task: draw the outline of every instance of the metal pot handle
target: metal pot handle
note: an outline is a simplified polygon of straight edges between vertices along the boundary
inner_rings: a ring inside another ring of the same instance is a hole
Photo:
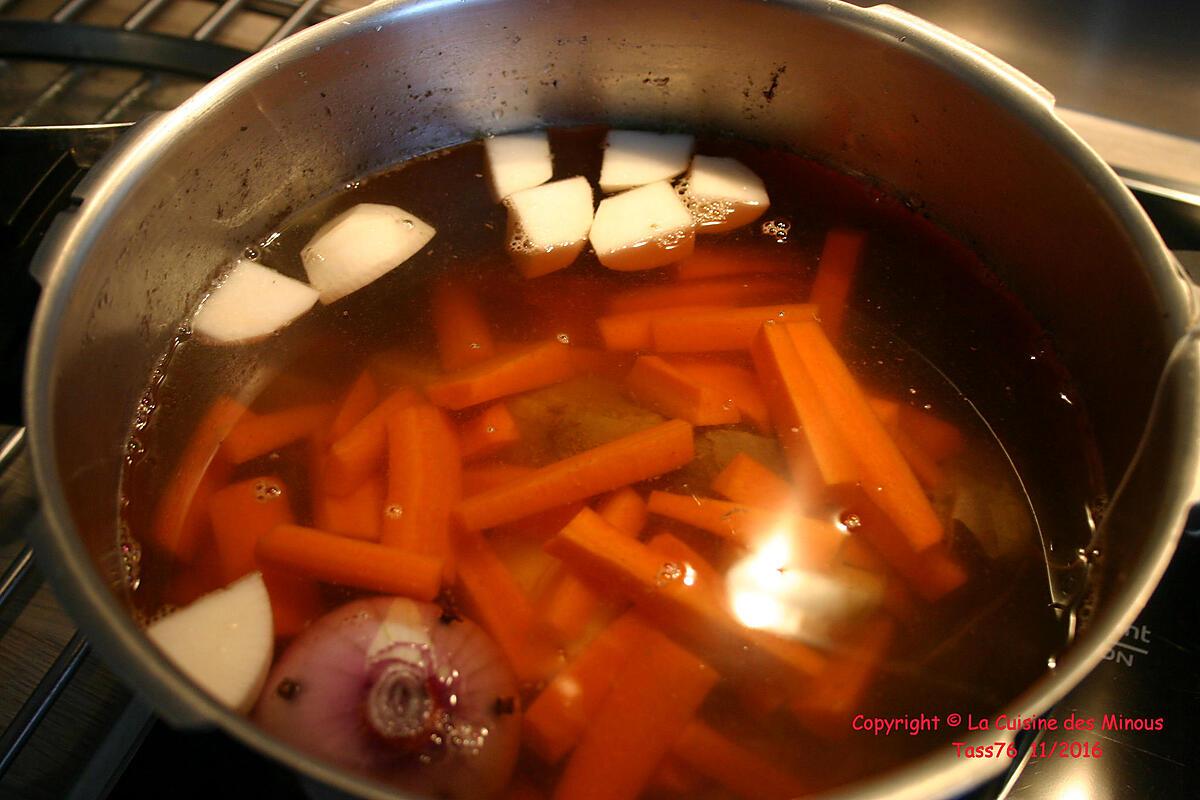
[[[1009,83],[1049,110],[1053,110],[1056,101],[1053,94],[1026,74],[977,45],[931,22],[892,5],[883,4],[866,8],[867,13],[892,22],[910,31],[915,31],[934,40],[942,45],[963,51],[983,63],[999,78]]]

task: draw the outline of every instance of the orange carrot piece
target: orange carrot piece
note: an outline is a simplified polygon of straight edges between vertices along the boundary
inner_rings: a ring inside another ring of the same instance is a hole
[[[523,721],[524,741],[540,758],[550,764],[555,764],[575,747],[594,714],[609,691],[621,665],[640,651],[647,631],[645,624],[632,612],[626,612],[607,626],[563,669],[548,684],[526,709]]]
[[[333,419],[330,429],[330,437],[334,440],[339,439],[345,435],[373,409],[380,402],[380,391],[376,381],[369,370],[364,370],[351,386],[343,398]]]
[[[543,621],[557,633],[561,642],[566,643],[576,640],[592,622],[597,610],[605,603],[588,585],[572,574],[560,570],[561,574],[543,599]],[[616,529],[632,537],[636,537],[645,525],[647,517],[646,504],[637,492],[627,486],[609,495],[599,506],[598,511],[601,517]]]
[[[963,434],[956,426],[920,409],[905,404],[901,404],[899,412],[898,426],[937,463],[959,454],[965,447]]]
[[[256,569],[254,553],[258,537],[277,526],[294,522],[287,489],[277,476],[260,476],[227,486],[214,494],[209,500],[208,509],[213,531],[217,557],[223,583],[227,584]]]
[[[754,680],[780,680],[786,684],[816,673],[824,662],[823,657],[800,642],[789,641],[745,627],[709,591],[684,583],[682,570],[665,574],[663,557],[642,543],[625,536],[587,508],[545,545],[546,551],[559,558],[571,569],[608,596],[631,601],[655,624],[671,632],[732,676],[738,673],[754,676]]]
[[[664,474],[684,465],[694,457],[694,444],[691,426],[684,421],[672,420],[615,440],[535,470],[526,477],[467,498],[460,503],[455,513],[457,521],[469,530],[479,530],[520,519],[529,515]]]
[[[673,742],[670,752],[688,767],[718,783],[746,800],[790,800],[806,793],[806,788],[798,778],[776,767],[771,761],[748,750],[699,721],[692,721]]]
[[[717,596],[724,595],[724,582],[719,572],[704,558],[689,545],[670,532],[660,532],[653,535],[646,543],[649,549],[670,560],[682,568],[686,579],[690,570],[696,586],[703,590],[712,592]]]
[[[388,485],[381,539],[382,544],[435,558],[442,562],[447,582],[453,580],[453,549],[451,544],[450,515],[461,497],[461,461],[457,436],[451,422],[444,411],[431,405],[419,404],[400,408],[388,422]]]
[[[280,568],[265,565],[260,567],[272,610],[274,632],[277,637],[285,638],[295,635],[324,613],[326,608],[318,583]]]
[[[484,409],[477,415],[459,426],[459,437],[462,459],[466,461],[492,455],[503,448],[520,440],[520,432],[515,419],[504,403],[498,403]]]
[[[670,364],[698,384],[708,387],[716,392],[723,404],[731,402],[740,414],[764,434],[770,434],[772,430],[769,411],[756,375],[744,368],[728,363],[704,359],[678,358],[669,360]]]
[[[712,306],[731,307],[762,299],[794,294],[797,287],[797,282],[781,278],[749,279],[743,277],[648,286],[627,290],[614,296],[609,303],[609,313],[620,313],[692,306]]]
[[[787,458],[794,480],[799,487],[808,488],[814,483],[807,456],[811,453],[816,464],[820,482],[827,485],[857,482],[859,470],[852,454],[841,441],[829,415],[784,326],[764,325],[751,350],[770,411],[772,421]]]
[[[557,654],[546,637],[527,598],[501,560],[477,531],[456,531],[455,542],[457,588],[472,613],[472,618],[486,630],[504,654],[518,679],[523,682],[535,683],[545,678],[553,669],[557,660]]]
[[[672,519],[725,538],[742,547],[751,547],[762,533],[769,531],[778,518],[772,513],[740,504],[692,495],[683,495],[659,491],[651,491],[647,503],[648,512]]]
[[[218,488],[214,469],[214,478],[205,480],[215,459],[224,464],[224,458],[217,459],[221,444],[239,419],[247,411],[243,405],[228,397],[221,397],[214,401],[196,427],[156,505],[150,536],[156,544],[177,560],[188,561],[193,557],[199,538],[207,528],[208,520],[206,503],[212,492]]]
[[[817,306],[817,312],[823,328],[832,339],[840,338],[846,310],[855,277],[861,262],[866,237],[862,231],[846,229],[832,229],[827,233],[811,295],[810,302]]]
[[[881,423],[886,427],[890,429],[898,425],[901,404],[897,401],[872,395],[868,395],[867,400],[872,410]]]
[[[462,485],[464,497],[469,497],[522,478],[526,478],[533,472],[535,468],[501,462],[493,462],[484,464],[475,464],[464,467],[462,475]]]
[[[604,347],[611,351],[636,350],[649,350],[653,344],[651,324],[654,319],[666,313],[673,314],[682,314],[694,311],[709,310],[721,307],[701,305],[674,307],[665,312],[660,309],[654,309],[617,313],[602,316],[597,319],[597,325]]]
[[[442,563],[437,559],[296,525],[281,525],[257,539],[256,558],[268,565],[273,565],[316,580],[377,592],[400,595],[429,602],[437,595],[441,585]]]
[[[618,671],[612,686],[566,765],[555,791],[555,800],[633,800],[642,792],[671,746],[673,736],[690,721],[719,678],[711,667],[661,634],[649,628],[639,657],[627,660]]]
[[[518,393],[560,382],[578,374],[584,366],[575,358],[572,347],[556,341],[548,341],[526,346],[473,365],[436,380],[425,387],[426,394],[433,403],[443,407],[458,410]]]
[[[796,548],[795,556],[798,564],[820,568],[829,564],[840,549],[845,537],[831,521],[805,517],[787,510],[774,512],[711,498],[654,491],[649,495],[648,506],[650,512],[664,516],[725,538],[743,547],[751,548],[768,536],[777,535],[781,531],[793,531]]]
[[[394,392],[357,423],[345,434],[334,442],[330,449],[323,478],[326,492],[338,495],[346,495],[352,492],[373,475],[379,472],[387,450],[387,421],[398,409],[420,402],[420,397],[413,388],[406,387]]]
[[[491,358],[495,353],[495,346],[488,323],[474,291],[460,283],[442,281],[435,286],[432,293],[431,310],[443,369],[452,372]]]
[[[822,675],[797,694],[790,708],[806,726],[826,736],[845,735],[849,730],[849,717],[861,707],[862,697],[892,641],[895,633],[895,623],[887,617],[876,617],[862,626],[859,632],[847,648],[832,654]]]
[[[818,323],[802,322],[784,326],[841,442],[852,454],[858,468],[858,475],[874,503],[888,515],[913,549],[921,551],[943,540],[944,532],[941,522],[908,464],[875,414],[861,389]]]
[[[861,537],[914,592],[925,600],[933,602],[958,588],[968,580],[965,570],[946,550],[943,542],[920,552],[915,551],[885,512],[874,503],[873,498],[858,487],[839,487],[831,493],[831,499],[845,509],[843,520],[854,519],[848,544]]]
[[[329,420],[332,412],[326,404],[300,406],[262,415],[247,410],[230,431],[222,444],[221,452],[232,464],[240,464],[271,452],[310,435]]]
[[[726,309],[698,310],[682,314],[663,313],[652,318],[650,324],[653,350],[660,353],[699,353],[749,349],[762,325],[768,321],[780,323],[814,318],[815,306],[803,304],[787,304]]]
[[[723,397],[717,391],[694,380],[658,356],[639,356],[626,377],[626,385],[637,401],[666,416],[686,420],[696,426],[735,424],[740,421],[740,414],[730,398]]]
[[[793,502],[794,491],[791,485],[773,471],[745,453],[738,453],[720,473],[712,481],[712,489],[735,502],[767,509],[779,509],[789,505]]]
[[[920,445],[903,430],[897,426],[888,430],[896,446],[919,482],[930,491],[936,491],[945,485],[946,474],[936,460]]]
[[[686,281],[746,275],[777,274],[786,274],[798,272],[801,265],[793,258],[787,258],[731,248],[701,248],[694,251],[692,255],[676,263],[672,268],[677,281]]]
[[[393,391],[406,387],[414,387],[423,388],[441,376],[440,360],[424,355],[418,355],[404,349],[396,348],[373,353],[367,360],[367,369],[383,391]]]
[[[318,529],[343,536],[375,542],[380,540],[385,501],[386,489],[383,477],[373,476],[363,481],[351,494],[340,496],[322,491],[315,491],[313,499],[314,520]]]
[[[701,776],[678,758],[668,753],[656,767],[649,784],[651,789],[672,794],[686,796],[694,796],[701,788],[704,782]]]
[[[876,551],[862,538],[853,534],[848,536],[839,557],[839,561],[845,565],[878,573],[884,572],[886,568],[886,563]]]

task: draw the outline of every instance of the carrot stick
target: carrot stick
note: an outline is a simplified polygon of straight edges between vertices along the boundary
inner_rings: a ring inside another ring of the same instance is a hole
[[[640,651],[647,629],[634,612],[626,612],[607,626],[563,669],[548,684],[526,709],[523,722],[524,741],[540,758],[550,764],[556,763],[575,747],[591,719],[609,691],[621,665]]]
[[[848,449],[857,465],[857,475],[869,491],[872,501],[890,517],[913,549],[920,551],[943,540],[944,532],[941,522],[908,464],[872,410],[864,394],[820,326],[814,322],[800,322],[784,326],[843,446]]]
[[[455,541],[457,589],[472,612],[472,619],[485,629],[503,652],[518,679],[523,682],[535,683],[545,678],[553,669],[558,656],[546,638],[526,597],[505,566],[478,532],[456,531]]]
[[[468,465],[464,466],[462,477],[464,497],[469,497],[528,476],[535,471],[534,468],[500,462],[488,462],[490,463]]]
[[[263,565],[261,570],[265,586],[267,590],[272,611],[274,632],[276,637],[285,638],[295,635],[324,613],[326,608],[317,583],[281,568]]]
[[[647,508],[651,513],[664,516],[725,538],[743,547],[751,547],[762,533],[770,530],[777,518],[773,513],[744,505],[693,495],[682,495],[659,491],[651,491],[647,503]]]
[[[626,377],[626,385],[637,401],[666,416],[685,420],[698,426],[733,424],[740,421],[740,414],[730,398],[722,397],[717,391],[690,378],[658,356],[639,356]]]
[[[151,538],[176,560],[187,561],[193,557],[199,538],[207,528],[208,518],[206,505],[208,498],[217,488],[215,479],[205,480],[223,441],[239,419],[246,411],[244,406],[229,397],[219,397],[208,409],[196,427],[159,498],[152,524]],[[211,470],[215,474],[228,470],[224,468]]]
[[[873,502],[873,498],[857,487],[839,487],[831,493],[831,499],[839,503],[844,510],[842,519],[849,522],[850,542],[862,538],[912,590],[927,601],[933,602],[953,591],[966,582],[967,576],[963,568],[946,550],[944,544],[938,544],[918,553],[898,531],[894,522]]]
[[[666,311],[654,309],[615,313],[599,317],[597,323],[601,339],[606,349],[611,351],[632,350],[649,350],[653,344],[651,324],[654,319],[665,314],[682,314],[694,311],[712,310],[720,306],[699,305],[674,307]]]
[[[256,569],[254,553],[257,538],[277,526],[294,522],[287,491],[282,481],[277,476],[261,476],[227,486],[214,494],[208,501],[208,510],[214,535],[217,557],[223,583],[227,584]]]
[[[708,387],[715,391],[723,403],[731,402],[744,418],[751,422],[761,433],[770,434],[772,430],[769,412],[757,376],[748,370],[732,364],[705,359],[677,358],[668,360],[670,364],[698,384]]]
[[[532,514],[663,474],[684,465],[694,457],[692,426],[675,419],[623,437],[538,469],[526,477],[467,498],[460,503],[455,513],[456,520],[469,530],[479,530],[523,518]]]
[[[382,544],[435,558],[442,562],[447,582],[453,580],[453,552],[450,535],[450,514],[461,497],[461,461],[457,436],[449,419],[442,410],[428,404],[417,404],[400,408],[388,422],[388,480],[381,539]]]
[[[590,587],[574,575],[563,571],[544,598],[542,604],[544,622],[559,635],[561,642],[568,643],[577,639],[592,621],[603,602]],[[637,492],[627,486],[609,495],[599,506],[598,511],[601,517],[616,529],[632,537],[636,537],[644,527],[647,517],[646,504]]]
[[[808,455],[814,458],[821,483],[831,485],[856,482],[858,475],[858,468],[852,456],[841,441],[815,387],[783,325],[764,325],[751,351],[770,411],[773,424],[784,450],[794,481],[801,487],[810,488],[813,482]]]
[[[664,571],[663,557],[642,543],[624,536],[589,509],[584,509],[555,537],[546,543],[545,549],[607,596],[631,601],[655,624],[671,632],[730,675],[753,675],[754,680],[780,680],[786,684],[813,674],[823,665],[823,657],[804,645],[743,627],[710,592],[685,584],[683,570]]]
[[[345,435],[379,403],[380,395],[377,383],[369,370],[364,370],[350,387],[341,402],[331,424],[330,435],[333,440],[339,439]]]
[[[326,404],[300,406],[268,414],[258,414],[247,410],[230,431],[222,445],[222,454],[233,464],[240,464],[279,449],[311,434],[331,418],[331,410]]]
[[[900,422],[902,405],[896,401],[868,395],[868,404],[893,440],[897,448],[903,456],[922,485],[932,490],[940,488],[944,483],[945,475],[936,461],[925,450],[901,428]]]
[[[399,409],[420,401],[419,395],[411,388],[406,387],[396,391],[377,406],[331,445],[324,476],[325,488],[330,494],[348,495],[381,469],[387,449],[387,420]]]
[[[437,594],[441,585],[442,563],[437,559],[295,525],[282,525],[259,537],[256,549],[256,558],[263,562],[318,580],[386,594],[395,594],[430,602]]]
[[[684,796],[695,796],[702,786],[703,778],[678,758],[668,753],[656,767],[649,784],[652,790]]]
[[[690,574],[694,577],[694,585],[705,591],[711,591],[718,597],[724,595],[724,582],[719,572],[690,546],[670,532],[661,532],[652,536],[647,542],[647,548],[669,559],[683,569],[685,578]]]
[[[443,369],[449,372],[458,370],[492,357],[495,352],[495,346],[488,323],[474,291],[460,283],[441,281],[432,290],[431,311]]]
[[[440,360],[424,355],[418,355],[403,349],[391,349],[375,353],[368,358],[367,368],[382,390],[392,391],[406,387],[414,387],[423,388],[441,376]]]
[[[794,491],[792,486],[773,471],[745,453],[738,453],[720,473],[714,478],[711,485],[714,490],[735,502],[767,509],[778,509],[786,507],[793,502]]]
[[[895,623],[886,617],[877,617],[862,626],[861,631],[846,649],[832,655],[822,675],[795,696],[790,708],[806,726],[826,736],[844,735],[849,732],[848,718],[861,707],[862,697],[892,641],[895,633]]]
[[[719,677],[711,667],[654,630],[648,628],[639,657],[626,660],[617,673],[614,682],[564,769],[555,792],[555,800],[634,800],[650,780],[658,764],[671,747],[673,735],[690,721]]]
[[[572,348],[557,341],[538,343],[496,356],[440,378],[424,388],[431,402],[443,407],[458,410],[514,394],[560,382],[579,373],[583,367],[574,356]]]
[[[817,306],[819,318],[824,329],[833,340],[840,337],[846,310],[856,273],[861,263],[866,235],[861,231],[845,229],[832,229],[827,233],[811,295],[810,302]]]
[[[710,498],[655,491],[649,495],[648,506],[650,512],[676,520],[727,539],[743,547],[752,548],[767,537],[790,531],[796,548],[793,554],[799,564],[819,568],[828,565],[840,549],[845,537],[831,521],[805,517],[787,510],[774,512]]]
[[[902,404],[899,411],[898,427],[903,431],[933,459],[938,463],[959,454],[964,448],[964,436],[957,427],[925,411]]]
[[[459,426],[459,438],[464,462],[491,455],[507,446],[519,441],[520,434],[516,421],[504,403],[497,403],[484,409],[477,415]]]
[[[801,266],[794,258],[784,258],[777,255],[772,256],[761,252],[728,248],[696,249],[692,255],[674,265],[673,270],[676,280],[687,281],[745,275],[778,274],[786,274],[798,272]]]
[[[671,753],[688,767],[718,783],[746,800],[787,800],[806,794],[806,788],[796,777],[778,768],[767,759],[748,750],[699,721],[692,721],[672,743]]]
[[[660,353],[699,353],[749,349],[763,323],[770,321],[778,323],[814,318],[815,305],[789,304],[726,309],[698,310],[683,314],[664,313],[651,318],[650,326],[653,350]]]
[[[781,278],[747,279],[743,277],[648,286],[627,290],[612,297],[609,306],[609,313],[620,313],[692,306],[712,306],[731,307],[762,299],[794,294],[798,285],[793,281]]]
[[[314,491],[313,502],[316,527],[326,532],[377,543],[380,538],[385,502],[386,485],[382,477],[372,476],[364,481],[348,495],[340,496],[325,492],[318,489]]]

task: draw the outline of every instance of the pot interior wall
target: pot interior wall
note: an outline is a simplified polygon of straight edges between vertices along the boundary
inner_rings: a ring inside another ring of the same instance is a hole
[[[185,314],[218,270],[292,211],[343,182],[410,156],[495,131],[598,122],[719,132],[798,150],[875,178],[913,198],[925,212],[978,250],[1048,332],[1091,415],[1109,487],[1128,465],[1170,345],[1185,324],[1182,300],[1156,282],[1120,224],[1077,168],[1040,134],[969,80],[953,77],[921,51],[918,40],[883,35],[860,26],[856,11],[815,2],[786,5],[738,0],[644,3],[626,0],[605,3],[496,0],[491,2],[394,4],[302,34],[285,51],[260,59],[202,93],[148,138],[161,145],[138,180],[94,210],[108,226],[88,244],[61,324],[54,371],[53,430],[60,474],[78,529],[115,591],[121,586],[114,523],[123,444],[141,391]],[[215,393],[243,386],[276,354],[270,347],[244,350],[241,364],[205,390]]]

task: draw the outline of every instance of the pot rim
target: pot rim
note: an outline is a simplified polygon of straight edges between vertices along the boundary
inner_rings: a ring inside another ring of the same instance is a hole
[[[44,519],[31,536],[40,567],[58,591],[59,598],[109,664],[172,722],[194,726],[215,724],[243,743],[322,783],[369,798],[402,798],[401,792],[313,758],[259,729],[249,718],[220,705],[165,659],[109,589],[84,548],[59,482],[51,411],[54,385],[51,369],[57,347],[59,322],[93,239],[108,225],[122,198],[152,172],[161,153],[177,135],[220,106],[225,96],[240,92],[318,45],[324,47],[369,33],[375,26],[402,24],[408,18],[438,11],[447,0],[385,0],[316,24],[249,58],[207,85],[174,110],[140,126],[89,174],[75,193],[86,200],[59,219],[37,256],[45,284],[31,332],[25,380],[25,407],[31,456]],[[1009,66],[929,24],[897,14],[888,7],[861,8],[836,0],[765,0],[768,4],[816,16],[869,35],[890,38],[985,94],[1047,140],[1084,177],[1123,226],[1148,268],[1156,290],[1165,296],[1194,295],[1192,285],[1184,279],[1144,211],[1114,173],[1087,144],[1053,113],[1053,107]],[[1060,668],[1042,677],[1001,711],[1028,714],[1044,713],[1092,670],[1149,599],[1171,558],[1200,477],[1198,443],[1191,437],[1175,456],[1185,473],[1176,477],[1171,506],[1163,514],[1176,522],[1172,535],[1158,537],[1143,560],[1143,579],[1117,597],[1126,610],[1107,622],[1103,636],[1094,629],[1070,646]],[[991,759],[956,759],[950,751],[929,753],[890,772],[821,795],[826,798],[938,798],[978,785],[997,774],[1007,765]]]

